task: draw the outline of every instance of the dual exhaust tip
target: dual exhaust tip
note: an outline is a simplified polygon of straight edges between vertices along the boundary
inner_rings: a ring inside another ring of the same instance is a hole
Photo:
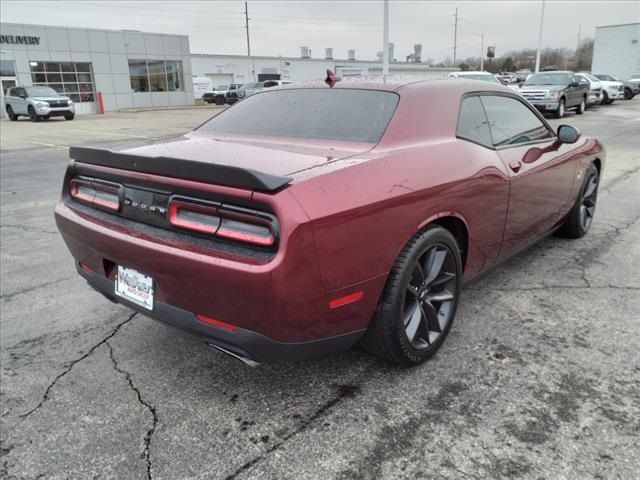
[[[240,354],[229,350],[225,348],[215,344],[207,342],[207,345],[212,348],[228,355],[237,360],[239,360],[245,364],[251,367],[256,367],[260,365],[260,362],[257,362],[251,359],[246,356]]]

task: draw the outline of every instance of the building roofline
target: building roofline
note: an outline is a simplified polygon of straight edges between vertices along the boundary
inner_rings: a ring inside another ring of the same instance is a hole
[[[215,54],[195,53],[191,52],[189,57],[216,58],[234,59],[241,58],[250,58],[255,60],[298,61],[323,62],[345,63],[350,65],[355,64],[370,64],[379,65],[382,69],[382,63],[377,60],[366,60],[360,59],[352,60],[337,58],[332,59],[314,58],[306,58],[286,56],[253,56],[249,57],[241,54]],[[431,67],[425,63],[390,62],[388,67],[392,68],[396,66],[406,67],[418,69],[428,69],[436,71],[440,70],[445,71],[458,70],[458,67]]]
[[[5,26],[31,27],[48,28],[56,28],[72,30],[93,31],[134,34],[153,35],[157,35],[179,37],[185,37],[189,38],[189,34],[181,34],[158,32],[153,32],[125,29],[108,29],[102,28],[80,27],[57,25],[49,25],[25,23],[4,22],[0,22],[0,25]]]
[[[640,26],[640,23],[636,22],[634,23],[621,24],[609,25],[597,26],[595,27],[596,29],[601,28],[609,28],[627,26]]]

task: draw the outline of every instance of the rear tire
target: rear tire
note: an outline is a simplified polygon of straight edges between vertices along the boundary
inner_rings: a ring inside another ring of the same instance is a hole
[[[16,121],[18,120],[18,116],[14,113],[11,106],[9,104],[6,108],[7,115],[11,122],[12,121]]]
[[[586,100],[583,98],[581,101],[581,102],[577,108],[576,109],[576,114],[580,115],[583,114],[586,109]]]
[[[42,118],[38,115],[37,114],[35,110],[32,106],[29,106],[28,111],[30,118],[32,122],[39,122],[41,119]]]
[[[633,97],[634,96],[630,88],[625,88],[624,91],[624,99],[627,100],[631,100]]]
[[[592,164],[586,169],[583,183],[575,203],[558,232],[560,236],[576,239],[585,236],[591,226],[595,212],[599,182],[599,174],[597,168]]]
[[[559,105],[557,109],[554,114],[555,118],[563,118],[565,114],[565,100],[566,99],[562,98],[559,103]]]
[[[407,243],[394,263],[369,328],[364,337],[363,344],[368,351],[391,362],[407,366],[418,365],[434,355],[444,341],[454,320],[460,291],[462,268],[461,258],[458,244],[449,231],[437,225],[432,225],[417,234]]]

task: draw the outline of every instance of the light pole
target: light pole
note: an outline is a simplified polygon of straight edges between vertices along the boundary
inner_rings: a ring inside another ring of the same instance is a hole
[[[484,62],[484,34],[481,34],[481,58],[480,71],[484,71],[484,66],[483,68]]]
[[[542,0],[542,6],[540,18],[539,34],[538,41],[537,52],[536,57],[535,70],[534,74],[539,72],[540,64],[541,48],[543,31],[544,13],[545,4],[545,0]]]
[[[383,64],[382,68],[383,72],[383,76],[386,77],[389,73],[389,50],[388,46],[389,42],[389,27],[388,23],[389,11],[389,0],[384,0],[383,33]]]

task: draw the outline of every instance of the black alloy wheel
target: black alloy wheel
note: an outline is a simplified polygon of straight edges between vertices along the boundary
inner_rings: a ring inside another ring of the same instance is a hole
[[[426,251],[415,265],[407,289],[404,308],[402,315],[405,334],[410,345],[417,350],[426,349],[435,344],[439,337],[447,328],[452,316],[452,308],[455,302],[455,289],[457,281],[456,264],[451,250],[445,244],[435,244]]]
[[[558,232],[562,236],[569,238],[581,238],[587,233],[593,221],[596,207],[599,182],[599,173],[595,165],[590,165],[585,172],[584,182],[574,205]]]
[[[597,198],[598,180],[597,171],[590,170],[583,189],[580,208],[580,223],[582,228],[585,232],[589,229],[594,217]]]
[[[383,292],[369,327],[362,341],[365,348],[374,354],[394,363],[411,366],[422,363],[433,355],[443,343],[453,323],[459,297],[462,273],[462,263],[458,242],[448,230],[438,225],[430,225],[413,237],[405,246],[397,258],[390,272]]]

